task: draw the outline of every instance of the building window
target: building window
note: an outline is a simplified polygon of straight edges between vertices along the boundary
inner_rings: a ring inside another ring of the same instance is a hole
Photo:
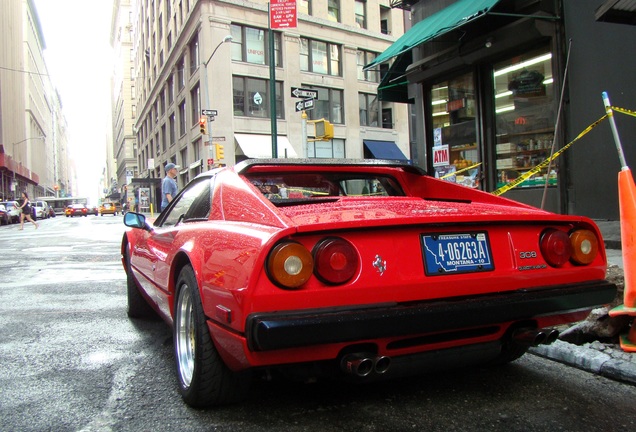
[[[331,21],[340,22],[340,1],[338,0],[328,0],[328,19]]]
[[[345,158],[345,140],[335,138],[329,141],[320,141],[308,142],[308,153],[307,157],[312,158]]]
[[[167,93],[168,97],[168,104],[171,105],[174,101],[174,80],[172,75],[171,74],[167,81],[166,88]]]
[[[270,117],[269,84],[269,80],[254,78],[235,76],[233,78],[233,103],[235,116],[242,116],[264,118]],[[282,120],[284,114],[282,82],[276,82],[276,117]]]
[[[301,38],[300,55],[300,62],[301,70],[307,72],[311,72],[328,75],[340,76],[340,46],[335,44],[303,38]]]
[[[393,129],[394,127],[392,111],[392,109],[388,108],[384,109],[382,109],[382,128],[389,129]]]
[[[370,82],[379,83],[380,81],[380,70],[370,70],[364,71],[364,66],[370,63],[377,57],[377,53],[361,50],[357,50],[357,71],[358,79],[361,80]]]
[[[185,86],[185,61],[184,57],[180,57],[182,58],[177,62],[177,67],[178,87],[179,91],[183,89]]]
[[[297,5],[297,12],[300,13],[311,15],[311,0],[298,0]]]
[[[504,186],[543,162],[549,157],[554,138],[554,124],[557,110],[552,67],[552,54],[547,46],[519,54],[493,65],[493,79],[496,119],[495,123],[497,142],[495,151],[496,161],[497,188]],[[539,187],[556,186],[558,182],[559,159],[555,159],[548,173],[547,167],[518,185],[518,188]]]
[[[389,27],[389,22],[390,18],[391,10],[390,8],[384,6],[380,6],[380,32],[383,34],[387,34],[387,35],[391,34]]]
[[[441,162],[432,160],[434,176],[453,182],[461,181],[464,185],[476,188],[480,188],[480,166],[466,172],[464,177],[451,174],[462,169],[471,167],[480,162],[480,152],[477,144],[479,137],[477,130],[476,111],[475,75],[470,72],[435,83],[431,86],[429,95],[433,129],[432,134],[434,147],[438,147],[447,154]]]
[[[310,89],[317,90],[319,99],[314,101],[314,109],[309,111],[308,112],[311,119],[317,119],[324,118],[332,123],[339,124],[343,124],[344,115],[343,96],[343,92],[342,90],[311,86],[312,85],[302,86]]]
[[[182,136],[186,134],[186,103],[184,99],[179,105],[179,132],[180,136]]]
[[[379,127],[380,109],[380,104],[377,98],[377,95],[361,93],[359,93],[359,105],[360,121],[360,125],[363,126]]]
[[[200,104],[200,89],[198,85],[192,89],[190,93],[191,107],[191,111],[192,125],[198,123],[199,115],[201,111]]]
[[[190,66],[190,72],[192,75],[198,67],[200,62],[199,59],[199,50],[198,35],[195,35],[188,45],[189,46]]]
[[[233,24],[231,27],[232,42],[231,55],[232,60],[256,64],[269,65],[269,54],[268,31],[261,29]],[[282,64],[281,41],[281,32],[274,32],[275,58],[275,65],[280,67]]]
[[[172,113],[169,118],[169,142],[172,146],[175,142],[175,132],[176,122],[175,115],[176,114]]]
[[[366,0],[355,0],[355,20],[358,27],[365,29],[367,28],[366,17]]]
[[[166,127],[165,123],[164,123],[161,128],[161,136],[162,150],[164,153],[167,149],[167,143],[168,137],[166,131]]]
[[[137,117],[136,106],[137,105],[132,105],[131,108],[132,118],[135,119]]]
[[[161,91],[158,97],[159,113],[161,115],[163,115],[165,112],[165,92],[163,91]]]

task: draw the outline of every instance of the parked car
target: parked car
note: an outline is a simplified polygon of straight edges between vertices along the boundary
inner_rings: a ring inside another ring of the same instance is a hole
[[[11,218],[13,223],[15,223],[19,222],[20,218],[21,210],[19,209],[19,205],[17,201],[9,200],[11,201],[0,202],[0,204],[4,205],[8,213]]]
[[[67,217],[82,216],[87,216],[88,212],[87,207],[83,204],[73,204],[66,208],[65,213]]]
[[[617,286],[605,280],[607,262],[601,233],[593,221],[586,217],[555,214],[471,188],[430,177],[418,167],[404,163],[374,160],[252,160],[200,174],[182,189],[168,207],[153,221],[140,213],[128,212],[123,219],[127,228],[122,241],[122,262],[127,275],[128,315],[132,318],[158,314],[173,327],[176,368],[181,395],[187,404],[198,407],[233,402],[245,396],[252,373],[285,370],[312,378],[336,374],[355,380],[364,381],[472,364],[503,364],[519,358],[533,345],[553,342],[559,334],[553,327],[585,318],[591,309],[614,300]]]
[[[105,202],[107,203],[102,203],[102,204],[99,209],[99,212],[102,217],[106,214],[117,215],[118,211],[117,209],[117,205],[114,203]]]
[[[47,202],[43,201],[34,201],[30,203],[35,212],[35,217],[39,219],[45,219],[49,217],[49,206]]]
[[[6,209],[5,205],[0,204],[0,225],[8,225],[12,223],[12,221],[11,217]]]

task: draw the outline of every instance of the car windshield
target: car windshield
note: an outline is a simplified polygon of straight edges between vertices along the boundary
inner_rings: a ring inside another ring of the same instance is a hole
[[[317,199],[331,199],[344,196],[369,197],[404,196],[404,192],[397,181],[389,176],[361,173],[324,172],[324,173],[275,173],[247,175],[249,181],[276,205],[288,205],[303,202],[311,202]]]

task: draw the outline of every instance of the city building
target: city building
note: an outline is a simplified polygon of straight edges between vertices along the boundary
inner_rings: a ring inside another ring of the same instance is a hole
[[[49,77],[43,54],[45,43],[36,9],[32,0],[0,2],[0,63],[2,67],[0,71],[0,199],[14,199],[26,190],[30,197],[51,196],[69,191],[70,187],[67,150],[66,122],[62,110],[62,102]]]
[[[392,7],[410,11],[413,21],[412,27],[365,68],[372,70],[382,65],[391,65],[377,91],[383,101],[398,101],[413,106],[412,153],[414,162],[427,169],[430,174],[559,213],[579,214],[598,219],[618,220],[619,216],[617,175],[621,168],[609,121],[596,122],[606,114],[601,92],[607,92],[614,107],[635,110],[636,88],[633,84],[636,61],[630,41],[636,39],[636,2],[611,0],[392,0]],[[616,112],[615,117],[628,165],[636,160],[636,119]],[[563,149],[553,161],[549,157]]]
[[[130,109],[137,144],[119,135],[116,146],[126,145],[126,156],[131,148],[136,161],[119,156],[123,151],[116,149],[120,182],[123,172],[133,171],[133,180],[127,183],[127,190],[149,189],[155,209],[159,198],[159,185],[167,161],[181,166],[177,183],[182,186],[203,170],[220,165],[230,165],[249,157],[285,157],[356,158],[371,157],[410,160],[408,106],[392,102],[377,102],[377,89],[384,67],[363,72],[363,66],[369,63],[410,26],[409,15],[400,9],[391,9],[389,0],[301,0],[296,2],[297,25],[269,31],[268,1],[224,0],[137,0],[133,5],[133,53],[135,61],[123,82],[130,94],[136,96]],[[325,119],[333,125],[333,137],[315,141],[315,120]],[[319,96],[311,102],[299,97],[304,91]],[[201,116],[204,109],[217,114]],[[114,111],[126,114],[125,109],[116,107]],[[121,58],[127,58],[122,47]]]
[[[112,201],[123,201],[127,199],[127,186],[138,173],[136,138],[134,129],[136,118],[135,108],[137,99],[134,78],[135,51],[133,49],[133,12],[131,0],[114,0],[110,39],[113,50],[114,65],[112,79],[112,122],[113,126],[112,141],[107,153],[111,155],[108,159],[104,179],[105,199]]]

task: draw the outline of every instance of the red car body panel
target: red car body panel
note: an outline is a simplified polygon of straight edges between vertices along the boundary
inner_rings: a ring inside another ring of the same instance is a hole
[[[173,323],[175,284],[182,263],[189,262],[195,272],[210,333],[222,358],[232,370],[334,359],[351,344],[374,344],[379,355],[398,356],[500,340],[513,323],[528,319],[540,328],[583,319],[595,301],[608,299],[609,291],[583,302],[584,308],[559,307],[559,300],[579,299],[587,284],[604,285],[606,258],[600,233],[593,221],[584,217],[558,215],[496,196],[421,175],[398,166],[302,166],[275,164],[252,165],[245,175],[229,167],[215,175],[209,220],[148,229],[127,229],[122,246],[122,254],[127,242],[131,251],[131,269],[146,298],[168,323]],[[321,202],[278,207],[250,182],[254,176],[300,171],[320,173],[324,170],[388,175],[396,179],[407,195],[380,197],[336,196]],[[273,282],[265,269],[269,253],[280,240],[291,239],[311,250],[323,237],[336,236],[349,242],[358,254],[357,273],[344,284],[330,285],[313,276],[298,289],[283,289]],[[423,258],[423,234],[487,233],[495,269],[481,273],[428,274]],[[599,253],[591,264],[583,266],[568,262],[559,268],[548,265],[537,249],[543,231],[549,227],[568,232],[575,227],[591,230],[599,240]],[[440,317],[438,328],[408,330],[411,318],[427,312]],[[373,331],[385,312],[389,329],[373,337],[355,323],[369,319]],[[312,329],[316,322],[331,323],[306,338],[317,343],[306,345],[293,327]],[[508,298],[521,301],[528,313],[503,313],[515,308]],[[549,302],[548,313],[535,314],[535,304]],[[489,305],[504,321],[488,321]],[[283,329],[289,329],[289,347]],[[446,322],[444,317],[451,317],[459,323]],[[351,329],[351,337],[339,333]],[[483,305],[485,317],[477,313]],[[452,335],[435,339],[436,334]]]

